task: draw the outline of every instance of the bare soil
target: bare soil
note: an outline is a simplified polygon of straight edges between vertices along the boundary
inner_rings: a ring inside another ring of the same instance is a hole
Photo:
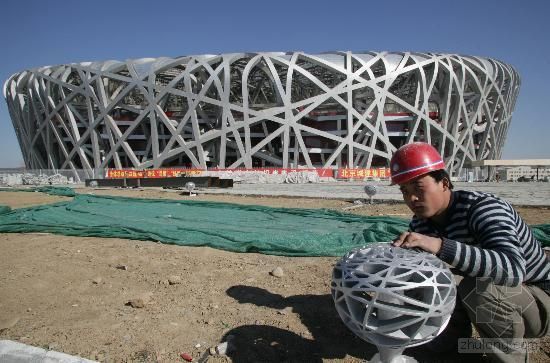
[[[33,233],[29,234],[0,234],[0,339],[8,339],[105,362],[183,362],[180,353],[187,353],[199,362],[330,362],[334,361],[357,362],[369,360],[377,349],[358,339],[344,326],[333,307],[330,295],[330,277],[336,258],[295,258],[226,252],[204,247],[194,248],[120,239],[82,238]],[[326,208],[365,215],[387,215],[409,218],[410,213],[404,204],[379,204],[357,207],[347,201],[324,199],[252,197],[221,195],[199,195],[193,199],[296,208]],[[0,192],[0,203],[16,208],[65,200],[69,198],[24,192]],[[188,199],[176,192],[157,189],[128,190],[112,189],[80,189],[80,193],[119,195],[147,198]],[[517,208],[528,224],[550,223],[550,210],[546,208],[524,208]],[[421,361],[460,361],[461,357],[439,356],[428,353],[421,347],[405,352]],[[208,350],[226,339],[233,335],[234,350],[225,355],[210,355]],[[550,359],[550,340],[546,338],[541,341],[543,348],[532,356],[533,361],[544,362]],[[281,277],[271,276],[270,271],[280,266],[285,274]],[[469,361],[484,361],[481,356],[467,355]]]

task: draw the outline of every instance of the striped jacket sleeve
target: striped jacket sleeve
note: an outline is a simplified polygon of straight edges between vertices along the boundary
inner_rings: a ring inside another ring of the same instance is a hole
[[[470,245],[449,239],[443,237],[443,243],[438,257],[469,276],[491,278],[495,284],[509,286],[516,286],[522,283],[526,273],[525,269],[526,263],[522,255],[517,233],[513,208],[508,204],[495,198],[487,197],[479,200],[471,206],[468,215],[468,227],[475,240],[474,245]]]

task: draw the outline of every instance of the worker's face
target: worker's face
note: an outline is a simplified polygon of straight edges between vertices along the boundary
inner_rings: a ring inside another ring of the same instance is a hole
[[[437,183],[434,178],[428,175],[423,175],[399,186],[402,193],[404,201],[414,214],[419,218],[425,219],[430,218],[443,212],[447,206],[450,195],[448,185],[448,181],[445,179]]]

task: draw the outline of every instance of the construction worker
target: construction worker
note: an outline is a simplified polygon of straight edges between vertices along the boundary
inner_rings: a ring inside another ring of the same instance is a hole
[[[472,350],[471,340],[458,340],[471,337],[472,323],[482,339],[480,347],[493,361],[506,362],[526,361],[533,340],[526,341],[522,338],[539,338],[548,334],[550,315],[550,264],[539,241],[535,239],[529,228],[509,203],[493,195],[486,193],[454,190],[443,159],[436,149],[429,144],[416,142],[402,146],[394,154],[390,163],[392,185],[399,185],[405,202],[414,214],[409,229],[392,242],[394,246],[421,249],[435,255],[450,266],[457,280],[457,305],[448,325],[443,333],[427,346],[439,352]]]

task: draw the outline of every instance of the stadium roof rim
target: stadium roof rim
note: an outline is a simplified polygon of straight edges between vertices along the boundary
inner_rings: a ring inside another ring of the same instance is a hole
[[[112,67],[122,64],[130,63],[139,66],[140,73],[147,74],[175,61],[180,61],[185,58],[192,59],[204,59],[206,60],[218,57],[251,57],[264,55],[272,57],[279,57],[289,61],[296,54],[301,54],[319,59],[332,64],[341,70],[345,70],[345,57],[349,54],[366,62],[378,56],[383,57],[385,62],[394,70],[399,64],[405,55],[410,57],[417,61],[424,59],[427,60],[434,56],[443,57],[458,57],[471,59],[481,63],[494,73],[495,70],[491,64],[491,61],[500,63],[514,68],[512,65],[494,58],[465,55],[454,53],[422,52],[410,51],[361,51],[357,52],[349,51],[328,51],[309,53],[302,51],[289,51],[285,52],[269,51],[263,52],[233,52],[214,54],[205,54],[187,55],[172,57],[161,56],[157,57],[130,58],[123,61],[121,60],[90,61],[76,62],[65,64],[42,66],[15,73],[11,76],[27,71],[33,71],[64,66],[71,66],[78,65],[93,69],[105,71]]]

